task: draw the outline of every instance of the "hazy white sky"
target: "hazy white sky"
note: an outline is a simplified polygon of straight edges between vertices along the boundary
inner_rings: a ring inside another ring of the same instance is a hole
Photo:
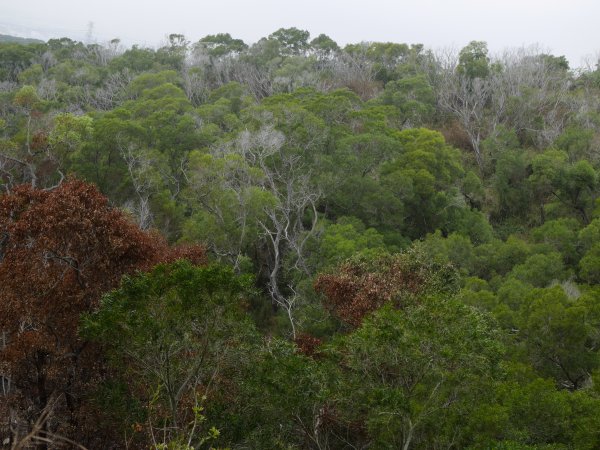
[[[45,39],[62,36],[85,39],[89,22],[93,22],[93,36],[99,43],[118,36],[127,44],[136,43],[156,47],[169,33],[184,33],[192,42],[208,34],[227,32],[251,44],[281,27],[294,27],[310,30],[312,37],[324,32],[341,44],[364,41],[387,41],[424,44],[430,48],[451,47],[460,48],[472,40],[486,40],[493,53],[505,48],[536,44],[556,55],[566,55],[573,67],[580,66],[582,58],[594,56],[600,49],[600,0],[326,0],[122,0],[0,0],[0,32]]]

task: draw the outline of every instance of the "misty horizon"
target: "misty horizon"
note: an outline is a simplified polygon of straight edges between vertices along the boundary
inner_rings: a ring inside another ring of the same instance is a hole
[[[250,45],[280,28],[294,27],[309,31],[313,38],[324,32],[340,45],[362,42],[392,42],[424,45],[427,49],[459,49],[474,40],[487,42],[491,56],[509,49],[537,47],[556,56],[565,56],[573,69],[596,61],[599,48],[594,42],[600,42],[600,30],[593,24],[600,11],[600,5],[590,0],[577,0],[572,2],[531,0],[526,2],[512,0],[498,4],[461,0],[450,2],[429,0],[418,5],[403,1],[392,4],[383,0],[373,0],[368,7],[355,1],[343,2],[336,0],[326,2],[308,1],[300,8],[289,2],[276,2],[261,0],[252,4],[235,1],[222,2],[218,5],[201,3],[190,5],[182,0],[175,0],[167,4],[158,1],[140,2],[136,1],[120,2],[113,0],[102,2],[87,2],[84,6],[71,0],[58,0],[42,12],[34,0],[25,0],[15,4],[0,5],[0,33],[44,40],[66,37],[86,43],[104,43],[118,37],[126,48],[135,45],[156,49],[165,43],[169,34],[184,34],[192,43],[209,34],[228,33]]]

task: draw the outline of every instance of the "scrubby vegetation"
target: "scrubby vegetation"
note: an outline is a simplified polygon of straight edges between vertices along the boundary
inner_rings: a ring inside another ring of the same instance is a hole
[[[175,34],[163,48],[122,48],[118,40],[89,46],[66,38],[40,43],[0,42],[0,439],[7,448],[213,448],[592,449],[600,447],[600,154],[600,70],[571,70],[565,58],[525,48],[490,56],[485,43],[474,41],[454,55],[436,54],[419,45],[362,42],[341,48],[328,37],[292,28],[279,30],[251,46],[227,34],[209,35],[194,44]]]

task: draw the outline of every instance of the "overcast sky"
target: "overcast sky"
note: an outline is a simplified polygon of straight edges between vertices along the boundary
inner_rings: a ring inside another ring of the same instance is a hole
[[[85,41],[91,22],[93,41],[102,42],[117,37],[129,45],[135,43],[155,47],[170,33],[182,33],[193,42],[208,34],[227,32],[251,44],[281,27],[295,27],[308,30],[313,37],[325,33],[341,44],[369,41],[386,41],[423,44],[434,49],[451,47],[459,49],[472,40],[485,40],[493,53],[503,49],[537,44],[557,55],[565,55],[573,67],[580,66],[583,58],[595,58],[600,48],[600,0],[314,0],[161,0],[0,0],[0,33],[45,39],[66,36]]]

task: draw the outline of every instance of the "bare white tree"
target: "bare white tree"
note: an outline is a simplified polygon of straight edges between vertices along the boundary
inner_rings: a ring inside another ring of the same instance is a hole
[[[105,111],[111,110],[127,99],[126,90],[127,87],[134,77],[135,76],[126,69],[116,73],[109,74],[101,87],[91,92],[88,100],[90,105],[97,109]]]
[[[454,72],[445,71],[438,90],[438,103],[442,109],[452,114],[459,122],[467,134],[474,152],[476,161],[481,169],[483,165],[483,157],[481,147],[481,142],[487,135],[487,129],[490,125],[486,119],[486,106],[490,101],[492,90],[492,80],[477,78],[472,80]]]
[[[239,165],[236,170],[231,170],[224,176],[219,174],[220,182],[230,191],[237,192],[234,196],[238,213],[234,219],[243,230],[251,224],[246,223],[250,216],[249,206],[244,203],[244,190],[248,189],[252,184],[269,194],[271,201],[264,203],[262,214],[252,216],[262,233],[262,246],[264,250],[264,264],[267,271],[267,286],[272,302],[286,313],[290,323],[292,336],[296,337],[296,325],[294,313],[300,299],[291,274],[300,272],[310,275],[305,260],[306,244],[317,228],[317,219],[316,204],[322,193],[312,184],[309,170],[300,155],[294,153],[285,148],[286,138],[282,133],[267,125],[255,132],[245,130],[232,142],[214,149],[212,153],[215,158],[230,158],[234,156],[242,157],[247,166]],[[214,202],[207,206],[210,212],[217,216],[217,221],[224,220],[222,208]],[[243,251],[239,239],[234,245],[224,249],[217,249],[217,253],[227,253],[234,249],[239,252]],[[260,176],[250,176],[249,169],[259,170]],[[204,192],[205,199],[210,198],[210,192]]]
[[[157,189],[157,182],[155,166],[157,165],[156,155],[146,149],[141,149],[131,144],[119,143],[119,149],[120,153],[127,165],[129,176],[137,198],[130,200],[126,206],[132,211],[136,218],[141,229],[145,230],[150,228],[153,222],[153,216],[150,205],[150,199]]]
[[[183,85],[184,91],[188,99],[192,104],[197,106],[205,102],[208,98],[210,93],[211,87],[210,83],[203,69],[196,67],[185,67],[182,72]]]
[[[364,100],[370,99],[376,95],[379,89],[375,80],[376,72],[373,66],[373,62],[367,55],[368,44],[364,43],[362,52],[356,51],[352,54],[345,52],[336,53],[335,57],[318,62],[317,69],[322,90],[328,90],[343,87],[347,87],[355,91]]]
[[[113,59],[123,53],[123,47],[119,38],[115,38],[103,44],[98,44],[90,42],[88,44],[88,51],[90,55],[96,63],[101,66],[106,66]]]
[[[553,66],[550,58],[537,47],[531,47],[507,51],[498,57],[491,58],[489,74],[482,78],[471,78],[457,70],[458,62],[458,54],[446,51],[437,55],[435,70],[429,71],[430,81],[436,90],[439,108],[456,118],[468,136],[477,162],[481,169],[485,163],[481,145],[483,140],[494,133],[499,125],[514,129],[518,133],[527,133],[532,136],[537,146],[542,147],[550,145],[560,134],[563,130],[569,115],[574,109],[570,103],[568,93],[572,83],[570,73]]]
[[[526,131],[533,133],[537,145],[543,147],[551,144],[561,133],[572,110],[568,97],[569,92],[572,82],[570,74],[565,70],[560,70],[553,66],[546,52],[536,46],[505,51],[498,60],[503,69],[497,77],[494,88],[494,99],[501,98],[503,102],[502,115],[500,119],[503,123],[514,128],[517,132]],[[505,105],[510,101],[514,105],[511,109]],[[500,103],[497,99],[494,106]]]
[[[185,194],[192,204],[200,204],[202,210],[213,218],[218,230],[213,230],[205,243],[216,255],[232,264],[238,272],[246,250],[256,238],[258,231],[257,219],[265,214],[260,205],[271,200],[261,187],[264,180],[262,172],[249,164],[246,160],[234,151],[226,148],[214,150],[213,155],[208,155],[199,161],[193,155],[184,172],[187,183]]]

